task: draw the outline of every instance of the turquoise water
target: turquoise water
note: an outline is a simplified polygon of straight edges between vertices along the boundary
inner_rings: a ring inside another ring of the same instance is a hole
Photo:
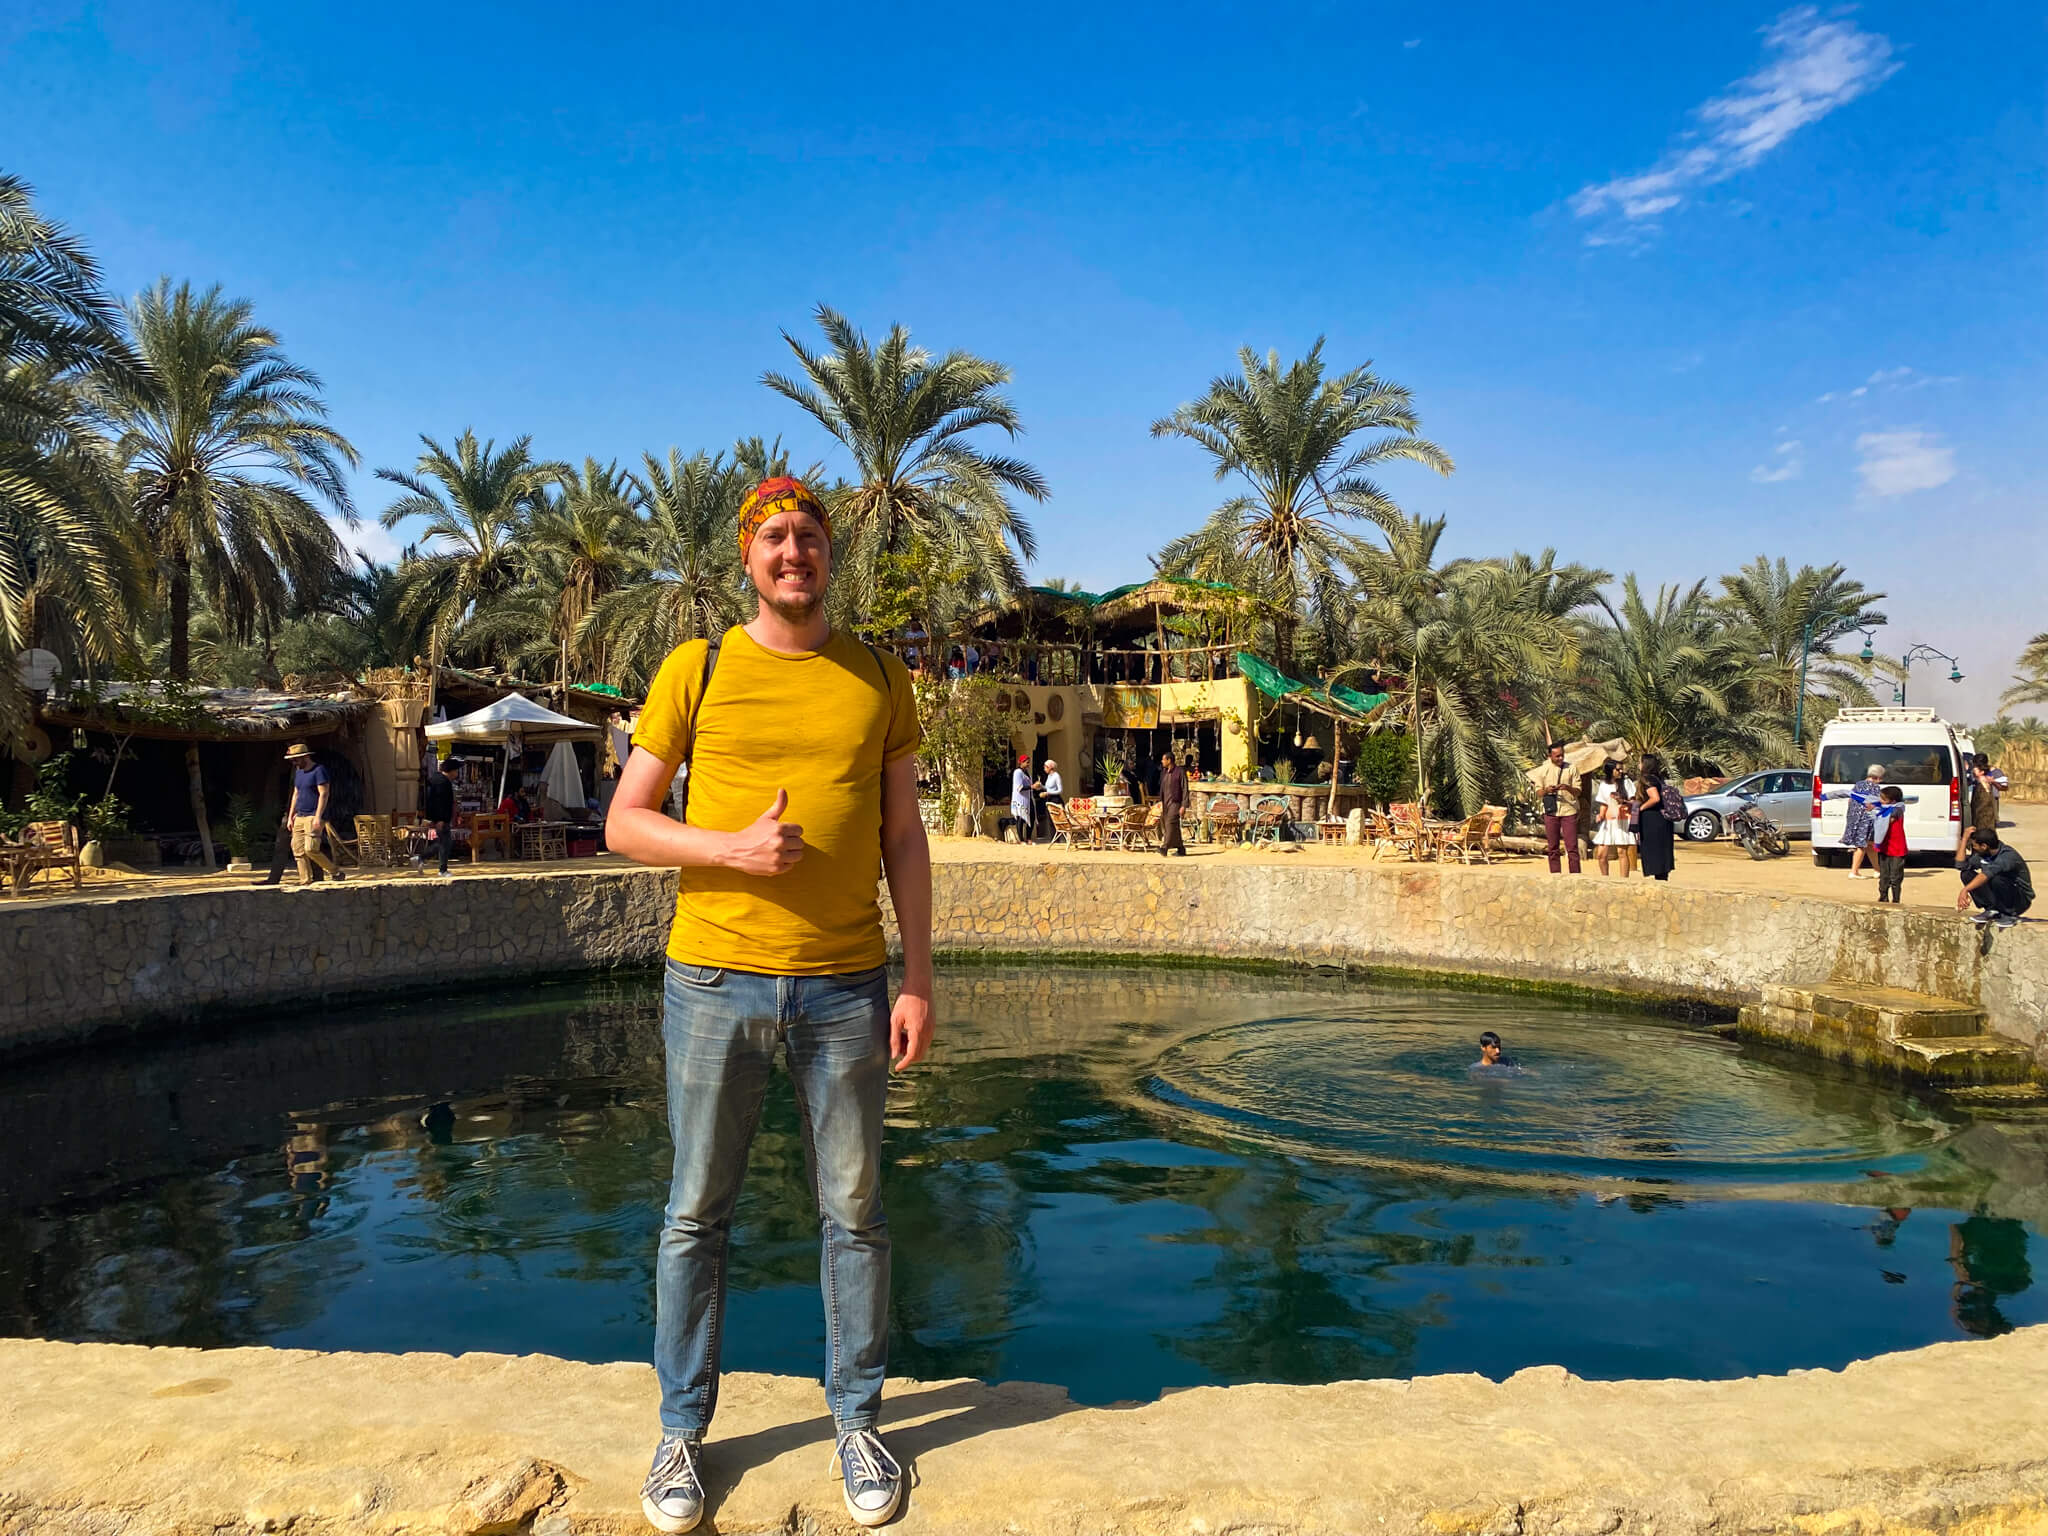
[[[893,1372],[1059,1382],[1084,1401],[1139,1399],[1189,1384],[1515,1369],[1554,1362],[1586,1376],[1722,1376],[1814,1366],[2048,1319],[2033,1272],[2048,1181],[2040,1126],[1964,1122],[1904,1093],[1744,1051],[1700,1029],[1644,1015],[1488,994],[1392,989],[1332,978],[1043,966],[957,969],[943,978],[940,1045],[930,1066],[899,1080],[890,1100],[886,1197],[897,1244]],[[655,982],[648,978],[281,1016],[263,1031],[87,1054],[0,1072],[7,1177],[0,1187],[0,1332],[155,1343],[551,1353],[595,1361],[645,1358],[652,1330],[651,1255],[667,1169]],[[757,1143],[737,1229],[726,1366],[816,1375],[823,1355],[815,1231],[792,1098],[778,1078]],[[1466,1071],[1480,1029],[1500,1030],[1527,1073],[1475,1078]]]

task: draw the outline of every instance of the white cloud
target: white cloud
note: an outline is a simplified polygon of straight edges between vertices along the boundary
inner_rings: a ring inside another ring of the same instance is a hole
[[[1857,467],[1866,491],[1878,497],[1895,497],[1938,487],[1955,478],[1954,450],[1941,444],[1936,436],[1920,429],[1900,429],[1892,431],[1860,434],[1855,442],[1861,459]]]
[[[1803,461],[1801,457],[1802,443],[1795,439],[1778,444],[1773,451],[1781,462],[1774,466],[1759,464],[1750,471],[1750,480],[1760,484],[1778,483],[1800,478],[1803,471]]]
[[[384,528],[374,516],[363,517],[355,529],[351,530],[338,517],[330,515],[327,520],[344,547],[350,552],[351,564],[356,551],[366,554],[375,564],[396,566],[402,552],[402,543],[393,532]]]
[[[1419,37],[1405,40],[1402,45],[1404,49],[1413,49],[1419,46],[1422,40]]]
[[[1866,381],[1866,385],[1876,385],[1901,381],[1913,375],[1914,371],[1910,366],[1901,365],[1891,369],[1881,369],[1872,373]]]
[[[1863,31],[1845,16],[1823,17],[1816,7],[1802,6],[1784,12],[1763,31],[1766,62],[1694,111],[1695,124],[1650,170],[1584,187],[1570,199],[1580,218],[1607,220],[1609,232],[1587,235],[1587,244],[1623,243],[1657,217],[1678,207],[1698,189],[1724,181],[1752,166],[1802,128],[1875,88],[1901,67],[1892,58],[1892,44],[1882,35]]]

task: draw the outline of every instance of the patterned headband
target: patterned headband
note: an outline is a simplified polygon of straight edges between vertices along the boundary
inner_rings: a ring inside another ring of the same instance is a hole
[[[747,558],[757,531],[772,517],[782,512],[801,511],[815,518],[830,538],[831,528],[828,516],[821,502],[803,482],[792,477],[783,476],[765,480],[748,495],[738,514],[738,535],[743,561]]]

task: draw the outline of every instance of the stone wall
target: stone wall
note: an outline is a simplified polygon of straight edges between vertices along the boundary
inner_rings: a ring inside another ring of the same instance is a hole
[[[1896,987],[1982,1005],[1993,1030],[2048,1055],[2048,935],[2034,924],[1999,934],[1991,956],[1978,956],[1973,927],[1945,912],[1585,879],[1548,880],[1481,868],[1254,864],[1219,858],[1150,864],[1066,856],[1038,862],[941,862],[935,870],[936,935],[943,949],[1169,955],[1461,973],[1735,1007],[1758,999],[1761,986],[1837,981]],[[445,883],[401,878],[298,890],[253,888],[132,896],[0,910],[0,1047],[73,1039],[97,1029],[397,988],[467,983],[654,962],[661,951],[674,891],[673,872],[615,869],[500,874]]]

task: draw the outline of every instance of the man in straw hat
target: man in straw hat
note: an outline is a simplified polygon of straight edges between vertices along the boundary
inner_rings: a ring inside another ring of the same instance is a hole
[[[918,723],[909,675],[901,662],[831,628],[823,609],[833,558],[826,509],[801,481],[778,476],[749,494],[737,519],[742,561],[760,601],[750,623],[676,649],[654,680],[607,818],[608,847],[644,864],[679,869],[679,899],[667,949],[664,1033],[674,1165],[657,1258],[655,1363],[661,1391],[661,1439],[641,1495],[644,1516],[661,1532],[691,1531],[703,1516],[702,1445],[716,1405],[727,1242],[754,1129],[778,1046],[785,1054],[805,1128],[821,1220],[828,1351],[825,1378],[848,1514],[864,1527],[892,1519],[904,1499],[905,1473],[876,1433],[889,1344],[890,1237],[880,1198],[881,1144],[888,1074],[922,1058],[932,1037],[931,870],[916,794]],[[903,948],[904,983],[891,1009],[876,877],[878,865],[888,879]],[[672,782],[686,761],[681,824],[660,810]]]
[[[297,862],[301,886],[312,884],[312,867],[317,864],[331,880],[339,881],[343,878],[339,869],[322,850],[321,841],[330,794],[330,779],[327,770],[318,764],[310,748],[303,742],[290,744],[285,755],[293,771],[293,782],[280,832],[289,839],[292,852]]]

